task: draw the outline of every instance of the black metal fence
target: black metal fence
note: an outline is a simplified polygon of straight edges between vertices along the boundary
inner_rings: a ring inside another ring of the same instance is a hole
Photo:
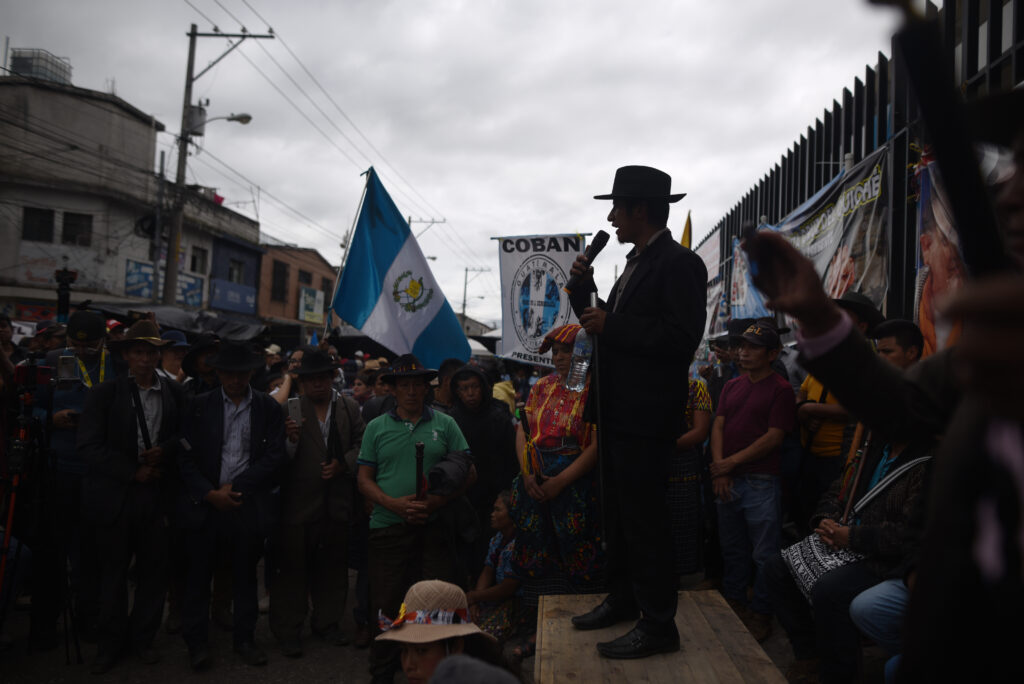
[[[708,270],[711,284],[724,279],[727,291],[731,279],[733,238],[738,237],[743,223],[764,217],[771,225],[779,222],[837,175],[848,157],[854,164],[881,146],[889,146],[890,258],[887,315],[912,319],[916,260],[916,198],[913,193],[913,165],[917,163],[923,135],[916,106],[902,63],[879,52],[875,66],[866,66],[863,78],[855,78],[852,91],[848,87],[796,141],[770,170],[752,187],[701,242],[719,240],[720,270]],[[926,7],[927,15],[939,18],[950,67],[968,100],[993,92],[1009,90],[1024,81],[1024,0],[961,0],[947,3],[941,10],[929,1]]]

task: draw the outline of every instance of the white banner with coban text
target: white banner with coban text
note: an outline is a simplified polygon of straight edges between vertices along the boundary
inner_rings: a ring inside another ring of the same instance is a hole
[[[563,288],[568,280],[571,267],[577,255],[585,250],[585,237],[579,234],[561,234],[502,237],[498,237],[502,299],[502,339],[500,356],[517,362],[551,366],[549,354],[540,355],[539,348],[546,333],[556,327],[576,321]]]

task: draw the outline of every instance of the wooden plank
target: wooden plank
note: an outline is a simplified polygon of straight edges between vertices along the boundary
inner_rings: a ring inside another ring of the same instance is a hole
[[[682,648],[694,674],[693,681],[704,682],[719,682],[727,684],[742,684],[745,679],[730,657],[728,653],[692,596],[695,592],[680,592],[676,621],[680,634]]]
[[[728,653],[739,671],[743,674],[745,682],[784,683],[785,679],[753,637],[749,633],[721,595],[713,590],[693,593],[694,600]]]
[[[540,684],[571,682],[627,682],[631,684],[685,681],[739,684],[746,682],[784,682],[782,675],[717,592],[680,592],[676,621],[680,632],[681,651],[637,660],[613,660],[601,658],[596,651],[596,644],[619,637],[632,627],[629,623],[622,623],[602,630],[580,631],[571,626],[571,616],[589,611],[604,598],[598,595],[542,596],[539,601],[537,635],[537,653],[534,670],[535,680]]]

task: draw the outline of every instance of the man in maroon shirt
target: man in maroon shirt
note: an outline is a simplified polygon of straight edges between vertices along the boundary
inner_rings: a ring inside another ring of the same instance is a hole
[[[746,373],[728,382],[722,390],[711,435],[713,489],[717,499],[720,540],[724,562],[723,595],[740,615],[755,638],[763,642],[771,633],[771,609],[760,569],[765,561],[780,551],[780,447],[786,434],[795,428],[795,399],[791,385],[772,370],[771,364],[779,355],[780,343],[777,330],[759,321],[748,327],[741,337],[738,355],[739,367]],[[750,583],[751,559],[757,567],[753,598],[747,611],[747,588]]]

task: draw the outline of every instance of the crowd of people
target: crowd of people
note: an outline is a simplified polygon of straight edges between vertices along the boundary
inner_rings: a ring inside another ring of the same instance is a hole
[[[41,323],[25,346],[12,344],[10,319],[0,317],[7,522],[0,608],[30,599],[32,648],[54,648],[60,623],[97,645],[91,671],[104,674],[128,654],[155,665],[154,637],[160,628],[182,635],[194,670],[210,668],[210,621],[230,630],[239,659],[255,667],[268,661],[254,631],[261,612],[257,567],[263,562],[269,625],[281,657],[299,658],[306,638],[366,648],[373,682],[390,682],[401,668],[409,681],[514,681],[518,663],[535,651],[539,596],[604,592],[594,609],[571,620],[578,631],[636,622],[630,632],[596,647],[602,658],[630,659],[677,651],[676,594],[684,577],[691,588],[716,589],[759,642],[780,623],[796,655],[789,681],[855,682],[866,639],[890,652],[886,679],[1020,681],[1018,610],[1024,603],[1021,543],[1024,457],[1019,391],[1023,288],[1018,271],[966,285],[945,313],[959,322],[957,346],[936,351],[914,322],[886,317],[856,291],[830,297],[810,261],[776,233],[758,232],[745,238],[754,278],[777,317],[731,320],[726,334],[710,340],[714,364],[689,368],[703,329],[705,267],[693,253],[674,242],[665,227],[669,204],[681,198],[663,171],[630,165],[615,175],[608,220],[633,251],[607,301],[594,301],[593,267],[583,254],[575,260],[570,301],[578,321],[549,329],[540,348],[551,365],[524,368],[489,357],[425,367],[415,355],[341,360],[329,341],[292,350],[165,329],[150,315],[125,325],[79,309],[62,324]],[[1000,217],[1015,269],[1024,268],[1024,138],[1016,136],[1017,170],[999,192]],[[584,330],[598,346],[581,387],[572,380],[574,345]],[[789,345],[783,319],[799,328]],[[353,633],[343,610],[353,604]]]

